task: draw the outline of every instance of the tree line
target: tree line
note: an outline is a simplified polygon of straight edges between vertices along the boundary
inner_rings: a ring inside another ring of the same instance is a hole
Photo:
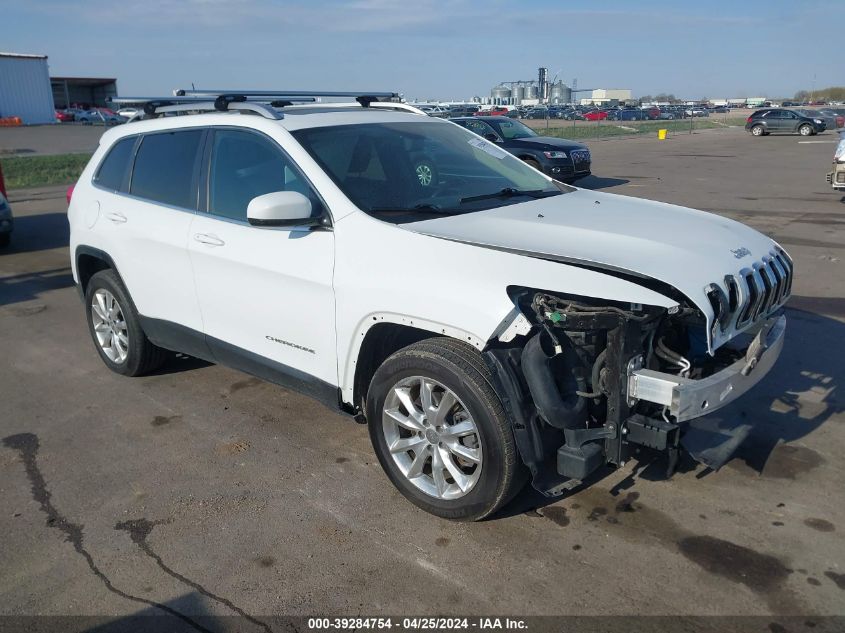
[[[810,91],[802,90],[795,93],[795,100],[802,102],[814,100],[815,101],[845,101],[845,86],[836,86]]]

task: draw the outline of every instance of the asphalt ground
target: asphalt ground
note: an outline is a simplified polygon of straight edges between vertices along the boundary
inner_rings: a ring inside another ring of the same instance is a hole
[[[101,615],[121,622],[135,614],[177,614],[186,618],[238,616],[237,630],[268,630],[275,615],[635,615],[754,616],[750,630],[787,631],[779,618],[796,615],[806,631],[822,616],[845,615],[845,514],[843,493],[845,422],[840,382],[844,380],[845,300],[845,200],[824,183],[834,149],[835,135],[753,138],[737,128],[670,138],[633,138],[592,144],[595,175],[580,183],[586,187],[702,208],[746,222],[779,240],[794,258],[796,270],[785,349],[777,366],[733,411],[754,425],[753,433],[736,457],[716,473],[687,460],[670,480],[662,478],[662,464],[632,459],[621,470],[604,470],[590,483],[550,505],[526,492],[494,519],[475,524],[451,523],[418,511],[392,487],[376,462],[365,428],[297,394],[228,369],[174,355],[158,374],[132,380],[108,372],[93,349],[69,270],[64,188],[11,191],[17,225],[11,246],[0,259],[0,615]],[[64,630],[91,628],[83,621]]]
[[[17,156],[40,155],[49,155],[71,153],[92,153],[96,150],[99,140],[106,128],[101,125],[91,125],[75,124],[64,124],[12,127],[0,128],[0,159],[4,154]]]

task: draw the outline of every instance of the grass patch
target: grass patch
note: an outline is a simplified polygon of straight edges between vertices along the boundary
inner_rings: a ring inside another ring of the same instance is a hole
[[[70,184],[76,181],[91,157],[91,154],[64,154],[48,156],[26,156],[4,157],[1,161],[5,182],[8,189],[28,188],[52,185]]]
[[[554,122],[548,130],[543,127],[533,127],[538,134],[561,138],[583,140],[613,137],[618,136],[632,136],[648,134],[657,135],[658,129],[666,129],[671,134],[679,134],[688,133],[691,127],[689,118],[680,120],[648,121],[633,121],[590,123],[580,123],[576,125]],[[721,118],[720,117],[692,119],[692,131],[719,128],[724,128],[728,126],[744,126],[746,118],[742,117]]]

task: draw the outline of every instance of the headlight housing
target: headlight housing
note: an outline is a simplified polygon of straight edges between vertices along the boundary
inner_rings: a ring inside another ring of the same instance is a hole
[[[545,157],[550,159],[565,158],[567,157],[567,153],[564,151],[544,151],[543,153]]]
[[[817,124],[822,124],[823,122],[822,120],[818,119],[814,119],[814,122]]]

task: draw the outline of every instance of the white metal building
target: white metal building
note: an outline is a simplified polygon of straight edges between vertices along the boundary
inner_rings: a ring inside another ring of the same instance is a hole
[[[632,91],[628,89],[593,89],[590,97],[580,99],[581,105],[602,105],[614,101],[619,102],[630,101],[632,98]]]
[[[32,124],[55,123],[55,112],[47,60],[46,56],[0,52],[0,117],[20,117],[24,124]]]

